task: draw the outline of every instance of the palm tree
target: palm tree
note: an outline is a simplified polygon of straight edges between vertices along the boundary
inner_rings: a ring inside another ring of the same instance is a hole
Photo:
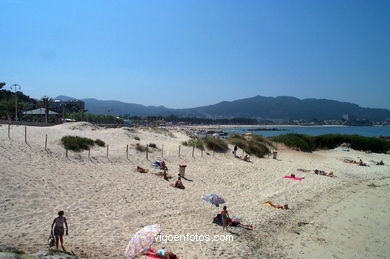
[[[48,123],[48,118],[50,105],[54,102],[54,99],[50,98],[46,96],[44,96],[40,101],[40,107],[41,105],[44,109],[45,107],[45,122]]]
[[[7,84],[5,82],[0,82],[0,89],[1,89]]]

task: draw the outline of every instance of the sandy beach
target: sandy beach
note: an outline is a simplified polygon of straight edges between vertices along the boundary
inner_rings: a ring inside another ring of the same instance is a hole
[[[11,126],[11,140],[7,136],[7,125],[0,125],[0,160],[1,164],[0,181],[0,244],[34,252],[41,249],[46,249],[51,223],[59,210],[64,210],[69,224],[69,236],[65,236],[65,246],[68,250],[88,258],[123,258],[123,252],[128,242],[135,233],[145,225],[161,224],[161,234],[233,235],[234,242],[181,242],[155,243],[154,248],[172,250],[181,258],[380,258],[389,257],[389,204],[386,198],[389,193],[390,155],[367,153],[352,150],[345,153],[342,148],[306,153],[294,151],[278,145],[278,159],[266,158],[252,158],[253,164],[233,158],[231,153],[219,154],[197,150],[192,158],[192,147],[180,146],[181,154],[178,158],[179,145],[189,137],[179,129],[168,132],[149,129],[134,129],[128,128],[106,129],[86,123],[70,123],[51,127],[27,127],[27,145],[24,141],[25,126]],[[224,198],[230,214],[242,218],[243,223],[254,225],[255,231],[231,228],[231,233],[223,232],[221,227],[212,223],[212,219],[221,210],[202,200],[201,195],[214,192]],[[106,158],[106,147],[92,148],[90,160],[86,151],[79,153],[69,152],[69,158],[65,158],[65,151],[60,142],[61,136],[74,135],[103,140],[109,147],[109,156]],[[177,176],[179,164],[186,163],[185,191],[170,187],[168,182],[152,173],[159,171],[150,167],[151,162],[162,159],[166,161],[170,174]],[[333,171],[337,177],[333,178],[295,171],[299,168]],[[144,153],[135,150],[136,143],[145,144],[154,143],[159,147],[149,154],[149,161]],[[278,210],[261,204],[268,200],[281,204],[289,204],[290,210]],[[363,159],[370,167],[362,167],[342,162],[346,159]],[[305,178],[301,181],[282,178],[292,173]],[[150,171],[145,174],[135,172],[136,165],[146,168]],[[44,151],[45,135],[48,134],[48,150]],[[384,160],[385,166],[377,166],[373,161]],[[126,158],[126,145],[129,145],[129,159]]]

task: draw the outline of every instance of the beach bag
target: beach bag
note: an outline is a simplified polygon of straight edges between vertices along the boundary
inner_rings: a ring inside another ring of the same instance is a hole
[[[48,239],[49,246],[50,248],[55,246],[56,244],[56,242],[53,234],[51,233]]]

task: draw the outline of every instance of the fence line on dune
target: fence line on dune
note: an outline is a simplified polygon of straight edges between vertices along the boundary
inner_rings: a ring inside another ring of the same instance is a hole
[[[185,159],[189,157],[195,158],[196,156],[195,148],[196,148],[194,143],[190,148],[183,149],[182,145],[180,143],[177,150],[177,157],[180,159]],[[168,150],[165,149],[163,143],[161,146],[161,159],[172,157],[169,154]],[[49,142],[48,141],[49,135],[45,133],[44,142],[44,151],[48,151]],[[145,151],[145,157],[148,161],[152,153],[149,148],[149,146],[147,143]],[[106,144],[106,150],[105,154],[107,160],[110,158],[111,151],[110,144]],[[132,150],[131,145],[126,144],[125,152],[127,161],[129,158],[130,150]],[[28,130],[26,126],[24,128],[24,141],[29,147],[28,140]],[[11,132],[12,128],[10,124],[8,124],[8,131],[7,129],[8,138],[12,140],[11,136]],[[65,148],[65,157],[69,159],[69,149]],[[214,145],[212,149],[212,154],[210,157],[216,157]],[[200,157],[204,157],[204,150],[199,148],[200,152]],[[88,148],[88,159],[91,159],[91,150],[92,149]],[[133,148],[137,152],[137,148]],[[188,156],[184,155],[188,152]],[[211,155],[210,154],[206,152],[207,155]],[[168,151],[165,154],[164,151]]]

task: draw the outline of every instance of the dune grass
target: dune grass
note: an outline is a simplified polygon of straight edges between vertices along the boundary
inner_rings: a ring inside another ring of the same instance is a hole
[[[146,152],[147,148],[145,145],[142,145],[138,143],[136,145],[136,150],[140,152]]]
[[[202,140],[198,138],[194,138],[196,139],[191,139],[187,141],[183,141],[182,144],[182,145],[186,146],[190,146],[191,147],[195,145],[195,147],[201,150],[204,150],[204,144]]]
[[[105,146],[105,142],[99,139],[94,140],[89,138],[76,136],[65,136],[61,138],[61,142],[65,148],[66,149],[71,150],[75,152],[79,152],[83,150],[87,150],[94,146],[95,144],[99,146]]]
[[[229,136],[228,141],[230,143],[237,146],[242,149],[248,154],[250,155],[254,155],[260,158],[265,156],[269,154],[271,151],[269,149],[274,148],[272,144],[269,140],[265,139],[261,136],[255,135],[246,136],[238,134],[234,134],[234,135]]]
[[[202,139],[202,140],[204,144],[209,150],[213,150],[216,152],[224,153],[228,151],[228,146],[226,142],[224,140],[213,137],[206,137]]]

